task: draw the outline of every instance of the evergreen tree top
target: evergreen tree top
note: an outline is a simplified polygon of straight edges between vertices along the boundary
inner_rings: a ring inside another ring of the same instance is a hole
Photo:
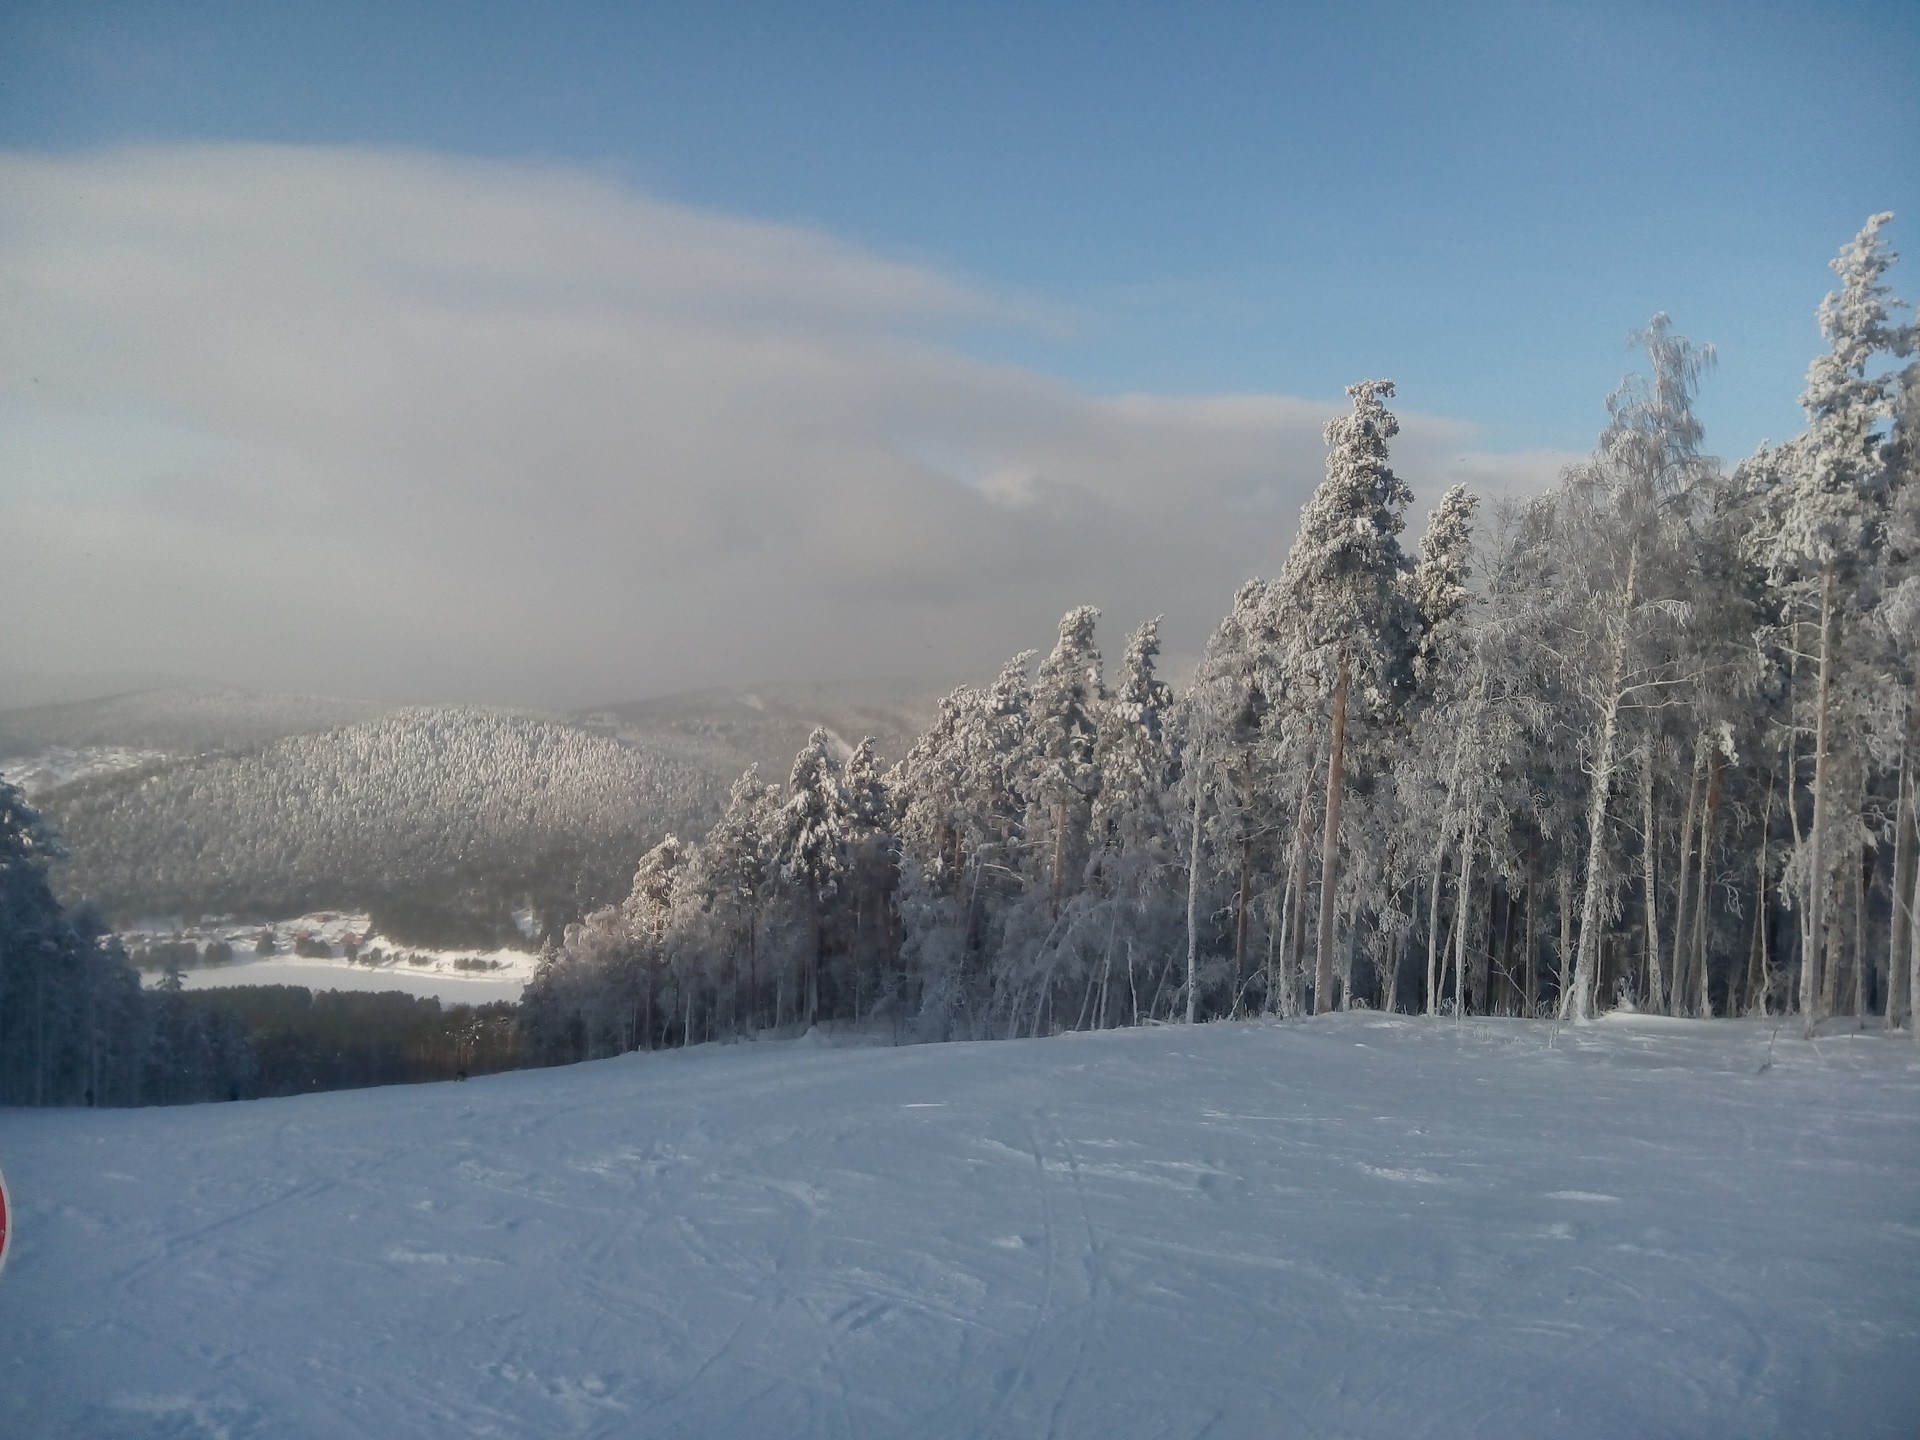
[[[1346,387],[1354,408],[1325,427],[1329,450],[1326,477],[1302,511],[1300,527],[1281,576],[1271,592],[1278,630],[1286,637],[1284,667],[1326,675],[1333,655],[1343,652],[1359,669],[1364,685],[1380,699],[1399,687],[1415,623],[1403,589],[1408,562],[1398,540],[1412,492],[1388,465],[1388,441],[1399,432],[1397,419],[1383,404],[1396,393],[1391,380],[1370,380]]]

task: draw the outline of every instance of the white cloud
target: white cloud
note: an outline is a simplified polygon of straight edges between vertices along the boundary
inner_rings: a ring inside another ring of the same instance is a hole
[[[702,214],[581,173],[384,152],[197,146],[64,158],[0,155],[0,518],[12,556],[0,573],[0,670],[134,674],[170,671],[275,687],[564,703],[770,678],[983,671],[1009,650],[1044,642],[1067,604],[1103,605],[1116,654],[1120,628],[1164,610],[1172,649],[1194,651],[1244,576],[1275,571],[1323,462],[1320,430],[1333,404],[1273,395],[1088,397],[1037,374],[978,362],[938,339],[943,326],[1027,323],[1019,306],[925,269],[879,258],[804,229]],[[1468,424],[1407,413],[1396,465],[1428,495],[1458,475],[1508,488],[1540,483],[1567,457],[1476,455]]]

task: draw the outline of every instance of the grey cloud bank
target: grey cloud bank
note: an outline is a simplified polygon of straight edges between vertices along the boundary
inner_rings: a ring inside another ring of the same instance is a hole
[[[410,699],[466,698],[559,706],[719,683],[987,670],[1011,650],[1043,642],[1068,604],[1100,604],[1114,652],[1119,628],[1164,611],[1170,651],[1195,653],[1241,579],[1276,572],[1324,460],[1320,431],[1335,403],[1280,396],[1085,396],[1037,374],[973,360],[942,335],[960,325],[1037,323],[1018,305],[928,270],[865,253],[804,229],[701,213],[580,172],[376,151],[248,146],[124,150],[69,159],[0,154],[0,516],[10,559],[0,570],[0,704],[30,675],[42,690],[166,672],[268,687]],[[1470,424],[1422,415],[1406,394],[1396,465],[1426,499],[1457,478],[1492,490],[1537,486],[1569,456],[1477,454]]]

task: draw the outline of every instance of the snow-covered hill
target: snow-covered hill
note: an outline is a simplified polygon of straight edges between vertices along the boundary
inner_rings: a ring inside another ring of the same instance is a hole
[[[849,1050],[792,1043],[713,1047],[444,1085],[139,1112],[0,1112],[0,1153],[19,1214],[17,1254],[0,1280],[0,1433],[23,1436],[700,1436],[1419,1437],[1911,1437],[1920,1404],[1920,1051],[1878,1036],[1799,1041],[1751,1024],[1628,1020],[1570,1033],[1532,1022],[1436,1022],[1357,1015],[1304,1023],[1148,1029],[1033,1041]]]
[[[184,755],[257,746],[290,736],[363,722],[393,710],[392,706],[335,697],[261,692],[222,686],[175,686],[87,700],[0,711],[0,756],[27,756],[57,748],[132,748]]]
[[[898,759],[932,718],[946,687],[931,682],[878,681],[703,692],[596,710],[572,719],[454,705],[394,710],[361,702],[211,688],[180,688],[0,713],[0,774],[27,787],[63,835],[72,857],[54,876],[64,900],[91,902],[120,924],[153,914],[232,914],[250,921],[316,908],[373,907],[387,926],[421,947],[488,944],[511,938],[510,910],[531,905],[554,928],[625,892],[637,856],[665,832],[703,835],[733,779],[750,763],[769,781],[782,783],[812,728],[823,724],[849,746],[870,734],[883,757]]]
[[[751,690],[719,690],[685,693],[582,712],[579,722],[655,752],[675,756],[728,783],[750,764],[759,766],[762,781],[785,784],[796,755],[815,727],[824,727],[846,748],[870,736],[880,758],[899,761],[937,716],[939,701],[958,684],[925,679],[762,686]]]
[[[117,921],[153,914],[230,914],[251,919],[321,908],[368,907],[395,939],[461,944],[508,937],[513,909],[531,902],[556,925],[624,890],[637,857],[664,832],[686,825],[704,831],[723,793],[718,782],[688,764],[567,725],[507,712],[449,707],[412,709],[323,733],[292,735],[256,751],[205,756],[61,787],[42,802],[72,853],[54,877],[67,900],[89,900]]]
[[[50,745],[29,753],[13,754],[0,753],[0,776],[19,786],[30,799],[75,782],[154,765],[169,758],[164,752],[116,746],[70,746]]]

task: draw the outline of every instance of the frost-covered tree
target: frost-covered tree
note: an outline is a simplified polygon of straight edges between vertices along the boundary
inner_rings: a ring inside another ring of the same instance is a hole
[[[1472,574],[1473,519],[1480,501],[1462,484],[1447,489],[1430,515],[1419,545],[1418,557],[1408,582],[1418,623],[1418,637],[1413,658],[1415,686],[1424,694],[1433,694],[1457,656],[1459,634],[1472,596],[1468,583]]]
[[[1397,420],[1383,402],[1395,394],[1392,381],[1371,380],[1347,387],[1353,411],[1330,422],[1325,430],[1329,453],[1326,478],[1302,512],[1301,525],[1277,587],[1286,598],[1290,627],[1286,668],[1297,681],[1330,688],[1327,777],[1314,998],[1315,1012],[1331,1009],[1334,971],[1334,928],[1341,838],[1340,825],[1350,690],[1357,679],[1369,712],[1387,709],[1404,697],[1415,622],[1405,592],[1406,559],[1398,540],[1412,493],[1388,466],[1388,441],[1399,432]]]
[[[757,767],[749,767],[731,786],[727,808],[694,855],[684,890],[697,900],[707,922],[706,944],[725,956],[735,985],[744,991],[744,1005],[737,1016],[751,1032],[759,1023],[761,934],[765,896],[768,887],[769,827],[778,803],[778,789],[758,782]]]
[[[1094,759],[1099,712],[1105,701],[1101,655],[1094,642],[1097,609],[1085,606],[1069,610],[1060,621],[1057,644],[1037,669],[1031,693],[1028,736],[1032,767],[1025,788],[1036,808],[1027,825],[1028,839],[1044,845],[1046,860],[1045,888],[1050,912],[1056,915],[1065,896],[1070,868],[1083,857],[1088,812],[1098,791],[1100,773]]]
[[[1176,777],[1171,729],[1172,691],[1156,675],[1160,616],[1143,623],[1129,638],[1116,689],[1100,714],[1096,758],[1100,779],[1090,815],[1091,838],[1087,888],[1096,908],[1089,921],[1094,935],[1102,939],[1099,988],[1092,1010],[1096,1029],[1110,1024],[1117,1002],[1121,1014],[1137,1024],[1141,1014],[1141,979],[1137,963],[1163,950],[1176,915],[1168,882],[1177,864],[1172,849],[1167,806]]]
[[[1895,860],[1891,879],[1885,1022],[1888,1030],[1911,1024],[1920,987],[1920,888],[1920,807],[1916,807],[1916,772],[1920,770],[1920,695],[1916,695],[1916,680],[1920,675],[1920,362],[1906,367],[1898,378],[1893,424],[1882,456],[1888,491],[1886,543],[1883,554],[1883,581],[1876,616],[1890,643],[1899,710],[1903,711],[1893,813]],[[1915,349],[1914,326],[1909,327],[1905,349]]]
[[[1818,319],[1830,349],[1812,363],[1801,400],[1810,421],[1806,432],[1765,472],[1773,482],[1765,494],[1769,522],[1754,536],[1755,551],[1768,567],[1773,586],[1793,612],[1812,618],[1817,669],[1813,695],[1812,818],[1806,845],[1806,919],[1800,1006],[1809,1034],[1822,1012],[1830,864],[1829,819],[1833,749],[1829,726],[1847,620],[1852,610],[1846,590],[1870,565],[1878,539],[1881,426],[1891,414],[1892,376],[1870,372],[1877,355],[1909,345],[1908,332],[1890,322],[1893,299],[1884,277],[1895,258],[1878,233],[1891,214],[1876,214],[1832,263],[1842,285],[1821,304]]]
[[[829,734],[824,728],[816,728],[794,760],[785,803],[776,821],[773,850],[779,878],[802,905],[808,935],[803,986],[806,1025],[811,1029],[819,1013],[821,972],[826,960],[829,931],[828,907],[838,895],[847,874],[849,818],[845,792]]]
[[[1461,485],[1448,490],[1430,515],[1408,586],[1420,628],[1414,656],[1415,701],[1411,725],[1391,751],[1397,826],[1402,846],[1411,852],[1406,870],[1427,874],[1427,954],[1422,1009],[1437,1014],[1441,996],[1441,909],[1445,866],[1466,806],[1472,728],[1462,723],[1462,711],[1475,704],[1486,682],[1484,670],[1469,663],[1477,656],[1467,621],[1472,598],[1472,520],[1478,501]]]
[[[252,1073],[254,1054],[245,1032],[220,1010],[186,1006],[179,993],[144,992],[118,941],[85,912],[72,916],[60,905],[48,881],[47,865],[64,853],[48,825],[16,786],[0,778],[0,1105],[109,1105],[168,1104],[222,1097]]]
[[[1596,451],[1547,493],[1496,507],[1488,530],[1464,487],[1441,496],[1412,561],[1399,548],[1408,491],[1388,465],[1390,384],[1352,386],[1352,412],[1328,426],[1329,462],[1279,581],[1243,584],[1180,695],[1156,677],[1157,621],[1131,636],[1111,694],[1104,690],[1091,608],[1069,610],[1044,661],[1023,651],[988,685],[948,695],[934,724],[885,777],[868,742],[837,764],[837,741],[816,731],[782,796],[743,777],[717,827],[674,868],[572,928],[528,995],[529,1017],[559,1012],[575,1054],[621,1044],[620,1006],[638,1007],[637,1044],[737,1027],[738,962],[748,957],[746,1027],[758,1024],[755,971],[776,974],[775,1023],[796,991],[795,1019],[870,1020],[897,1000],[922,1037],[1009,1035],[1259,1011],[1285,1016],[1352,1003],[1585,1018],[1611,1003],[1700,1016],[1781,1008],[1797,954],[1802,1010],[1884,1008],[1890,1027],[1910,1011],[1920,962],[1920,836],[1914,776],[1920,765],[1920,487],[1914,472],[1914,367],[1895,376],[1880,359],[1912,348],[1912,328],[1891,321],[1878,219],[1841,256],[1842,287],[1821,311],[1830,347],[1808,381],[1809,432],[1721,474],[1692,406],[1712,352],[1681,337],[1661,314],[1638,337],[1649,366],[1614,392]],[[641,990],[618,980],[670,967],[674,1001],[661,1025]],[[1308,913],[1316,913],[1312,976],[1306,975]]]
[[[1593,1014],[1603,920],[1611,917],[1617,875],[1613,869],[1614,787],[1624,759],[1623,724],[1634,707],[1652,704],[1677,677],[1667,632],[1684,621],[1685,530],[1682,522],[1693,488],[1712,465],[1698,451],[1703,432],[1692,410],[1693,396],[1713,354],[1674,333],[1666,316],[1657,314],[1641,338],[1650,360],[1651,379],[1630,378],[1607,401],[1611,419],[1590,462],[1569,470],[1557,498],[1553,531],[1558,547],[1559,605],[1543,640],[1560,659],[1569,694],[1581,697],[1578,725],[1590,777],[1584,830],[1586,847],[1573,976],[1559,1003],[1562,1016],[1584,1019]]]
[[[843,767],[842,784],[846,821],[846,894],[842,912],[845,935],[843,947],[853,972],[853,1016],[855,1020],[882,1000],[894,1001],[899,939],[895,908],[895,891],[900,857],[893,798],[881,770],[872,737],[865,737],[853,750]]]
[[[1275,704],[1276,600],[1271,586],[1257,579],[1244,583],[1208,642],[1193,680],[1179,705],[1180,787],[1177,827],[1184,833],[1186,896],[1185,949],[1186,964],[1185,1003],[1189,1024],[1198,1017],[1203,982],[1202,963],[1211,868],[1227,868],[1233,880],[1233,935],[1227,968],[1230,990],[1238,984],[1246,963],[1256,846],[1273,824],[1274,775],[1278,750]]]

